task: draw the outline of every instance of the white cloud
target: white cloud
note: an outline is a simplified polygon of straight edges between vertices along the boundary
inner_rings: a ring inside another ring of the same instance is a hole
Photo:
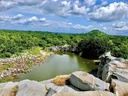
[[[85,30],[93,28],[93,26],[91,25],[87,26],[79,25],[81,24],[79,24],[73,25],[73,28],[78,29],[85,29]]]
[[[72,13],[78,15],[84,15],[88,12],[86,11],[89,11],[89,8],[84,7],[86,6],[78,7],[78,5],[74,5],[73,8]]]
[[[24,5],[29,5],[30,6],[38,4],[42,1],[45,1],[43,0],[12,0],[14,1],[18,3],[18,4],[23,6]]]
[[[15,16],[10,17],[12,16],[0,16],[0,21],[6,22],[10,22],[16,20],[20,20],[18,19],[22,18],[23,15],[21,14],[19,14]]]
[[[16,2],[8,1],[4,0],[6,1],[1,0],[3,1],[0,1],[0,11],[5,11],[10,9],[16,5],[17,3]]]
[[[119,20],[128,16],[128,4],[127,3],[119,2],[118,3],[116,2],[112,3],[108,6],[106,7],[101,7],[92,12],[88,14],[88,18],[95,21],[107,22],[117,20]]]
[[[23,15],[21,14],[19,14],[11,18],[14,20],[17,20],[23,17]]]
[[[121,31],[128,31],[128,22],[126,22],[120,21],[122,22],[117,22],[112,24],[112,25],[114,28],[114,30]]]
[[[43,26],[47,25],[48,26],[51,28],[60,29],[72,29],[85,30],[90,30],[94,27],[92,25],[86,26],[79,24],[74,24],[70,22],[60,22],[62,23],[55,21],[48,21],[44,23]]]
[[[37,18],[36,16],[32,16],[32,17],[26,19],[22,19],[17,21],[12,22],[12,23],[17,24],[29,24],[34,23],[45,22],[46,20],[46,18]]]
[[[86,0],[82,2],[83,1],[77,0],[1,0],[0,3],[0,11],[5,11],[10,9],[13,8],[18,11],[18,9],[23,12],[39,13],[38,14],[40,13],[45,14],[55,15],[63,17],[67,17],[73,15],[85,15],[89,10],[90,3],[91,5],[95,4],[95,1],[97,0]]]
[[[91,6],[95,4],[96,2],[96,0],[84,0],[85,5],[87,6]]]
[[[12,16],[0,16],[0,24],[2,22],[3,23],[7,23],[7,22],[11,24],[24,24],[37,23],[45,22],[46,20],[46,18],[38,18],[35,16],[29,17],[31,18],[22,19],[23,15],[22,14],[18,14],[15,16],[10,17]]]
[[[44,4],[43,2],[40,6],[40,10],[41,9],[43,14],[51,14],[60,16],[65,17],[72,15],[85,15],[89,10],[89,8],[88,8],[82,4],[79,0],[71,1],[73,0],[61,0],[63,1],[56,0],[56,2],[52,0],[54,2],[52,2],[49,0],[47,0],[47,2],[46,0]]]
[[[109,3],[105,0],[101,0],[102,2],[101,6],[102,5],[105,5]]]
[[[59,0],[52,0],[53,2],[57,2]]]

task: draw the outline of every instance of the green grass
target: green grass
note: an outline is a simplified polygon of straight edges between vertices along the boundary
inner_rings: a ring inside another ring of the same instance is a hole
[[[40,50],[43,48],[39,47],[33,47],[32,49],[28,50],[28,54],[37,55],[41,54],[40,53]]]

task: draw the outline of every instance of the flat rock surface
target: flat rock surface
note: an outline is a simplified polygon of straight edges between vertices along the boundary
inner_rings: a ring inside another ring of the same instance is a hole
[[[94,77],[94,76],[82,71],[75,71],[77,72],[73,72],[71,75],[70,79],[70,83],[76,87],[82,90],[87,90],[91,91],[92,90],[109,90],[109,84],[103,81],[98,78]]]
[[[67,92],[65,93],[60,93],[62,92],[54,94],[53,96],[116,96],[116,95],[110,92],[104,91],[88,91],[84,92],[80,92],[72,93]]]
[[[0,86],[0,96],[10,96],[11,93],[13,88],[18,84],[18,82],[12,83],[14,82],[9,82],[7,83],[1,83]]]
[[[128,96],[128,83],[127,83],[114,79],[113,78],[111,84],[115,94],[117,95],[115,96]]]
[[[18,87],[18,91],[16,95],[17,96],[45,96],[47,92],[46,88],[45,90],[45,85],[41,84],[40,82],[27,80],[22,80],[24,81],[19,82]]]

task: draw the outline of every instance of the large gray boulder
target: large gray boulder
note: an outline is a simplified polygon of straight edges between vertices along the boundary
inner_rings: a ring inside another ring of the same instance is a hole
[[[124,78],[125,74],[128,74],[128,64],[126,63],[125,63],[118,61],[114,60],[116,61],[112,61],[107,64],[104,65],[102,73],[102,80],[107,81],[105,82],[110,82],[110,78],[115,75],[117,77],[119,77],[117,79],[123,80],[125,77]]]
[[[0,86],[0,96],[11,96],[12,93],[13,95],[14,90],[13,89],[16,85],[17,87],[18,82],[12,83],[14,82],[10,82],[6,83],[1,83]]]
[[[84,92],[74,92],[76,93],[66,92],[64,93],[62,92],[54,94],[53,96],[116,96],[116,95],[110,92],[104,91],[88,91]]]
[[[120,80],[123,81],[127,82],[128,78],[127,73],[128,75],[128,60],[122,59],[124,58],[119,58],[111,56],[111,53],[109,52],[100,56],[101,61],[98,67],[97,77],[101,78],[102,80],[106,82],[110,82],[111,78],[115,78]]]
[[[43,81],[40,83],[44,84],[46,89],[48,90],[47,95],[47,96],[51,96],[56,93],[61,92],[76,92],[74,89],[66,85],[62,86],[59,86],[51,82],[55,79],[51,79],[49,80]]]
[[[41,82],[27,80],[22,80],[24,81],[19,82],[18,87],[18,91],[16,95],[17,96],[46,96],[47,91],[45,87],[46,86],[40,83]]]
[[[88,91],[95,90],[109,90],[109,84],[103,81],[98,78],[94,77],[94,76],[82,71],[75,71],[77,72],[73,72],[71,75],[70,79],[69,79],[71,84],[78,88],[82,90],[90,90]]]
[[[117,95],[115,96],[128,96],[128,83],[123,82],[115,79],[112,79],[111,84],[112,89],[113,89],[115,94]]]

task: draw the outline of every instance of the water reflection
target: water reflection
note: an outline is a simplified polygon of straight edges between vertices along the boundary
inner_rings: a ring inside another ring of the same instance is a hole
[[[65,53],[67,54],[55,54],[50,56],[44,64],[42,64],[39,66],[34,70],[29,73],[25,74],[21,74],[22,77],[21,78],[16,80],[17,81],[19,81],[25,79],[35,80],[40,81],[52,78],[54,78],[56,75],[69,74],[75,71],[84,70],[82,71],[90,72],[92,70],[97,68],[97,65],[93,64],[94,63],[90,60],[85,59],[78,56],[74,54],[70,53]]]

